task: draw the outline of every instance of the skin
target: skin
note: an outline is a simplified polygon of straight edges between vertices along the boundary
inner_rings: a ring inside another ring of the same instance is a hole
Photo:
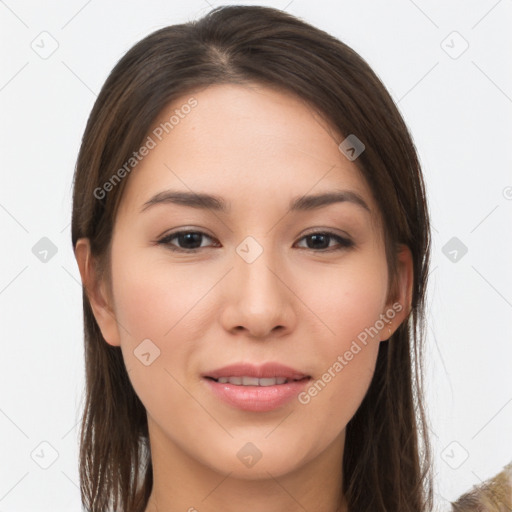
[[[88,239],[80,239],[75,254],[98,324],[107,343],[120,347],[134,388],[147,410],[154,477],[154,486],[146,512],[211,511],[291,512],[309,510],[328,512],[347,510],[341,486],[345,428],[364,398],[374,372],[379,343],[389,338],[409,312],[412,281],[412,257],[406,246],[399,253],[399,288],[392,301],[388,296],[388,277],[380,212],[362,175],[337,147],[343,138],[299,98],[264,86],[220,85],[194,92],[198,105],[138,164],[129,177],[116,219],[112,244],[112,285],[94,275]],[[378,333],[307,405],[295,400],[271,412],[245,412],[225,404],[212,395],[199,374],[236,362],[280,362],[319,379],[365,328],[371,326],[395,303],[403,305],[390,324]],[[159,204],[140,211],[146,201],[165,189],[212,193],[231,203],[227,213],[172,204]],[[315,210],[286,213],[290,199],[336,188],[357,192],[369,206],[370,212],[351,202],[334,203]],[[148,338],[160,349],[160,355],[147,367],[133,354],[139,343]],[[175,238],[167,246],[154,243],[165,235],[180,229],[207,233],[195,244]],[[235,251],[248,235],[255,239],[263,252],[250,264]],[[236,453],[250,441],[262,455],[252,468],[242,464]],[[355,246],[343,248],[333,236],[314,242],[307,234],[328,231],[351,239]],[[166,119],[191,97],[188,93],[164,110],[156,124]],[[194,253],[173,252],[169,247],[202,247]]]

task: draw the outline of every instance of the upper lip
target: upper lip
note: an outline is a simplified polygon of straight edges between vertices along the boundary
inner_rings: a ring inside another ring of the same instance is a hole
[[[261,378],[272,378],[283,377],[292,380],[299,380],[309,376],[293,368],[274,362],[270,362],[262,365],[256,365],[248,363],[237,363],[203,373],[201,377],[210,377],[216,379],[223,377],[244,377],[242,376]]]

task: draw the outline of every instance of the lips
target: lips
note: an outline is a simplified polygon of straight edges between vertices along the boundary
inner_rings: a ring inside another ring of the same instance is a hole
[[[294,381],[297,381],[311,377],[295,369],[278,363],[267,363],[260,366],[246,363],[238,363],[203,373],[202,377],[211,379],[221,383],[229,383],[234,385],[253,386],[266,386],[279,385]]]
[[[281,409],[291,404],[300,392],[307,386],[311,376],[290,367],[276,363],[269,363],[259,366],[248,364],[240,363],[209,371],[201,375],[203,384],[212,395],[231,407],[244,411],[262,413]]]

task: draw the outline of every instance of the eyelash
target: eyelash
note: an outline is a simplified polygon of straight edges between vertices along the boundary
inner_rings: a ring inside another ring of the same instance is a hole
[[[156,242],[159,245],[165,245],[172,251],[193,254],[204,247],[189,249],[180,248],[171,244],[170,241],[180,235],[193,233],[202,235],[213,240],[214,239],[202,231],[188,230],[183,230],[168,234]],[[314,249],[304,248],[320,253],[340,251],[340,250],[352,248],[355,244],[352,240],[340,236],[334,233],[327,231],[316,231],[303,236],[300,240],[316,235],[323,235],[338,241],[339,247],[336,248],[316,250]]]

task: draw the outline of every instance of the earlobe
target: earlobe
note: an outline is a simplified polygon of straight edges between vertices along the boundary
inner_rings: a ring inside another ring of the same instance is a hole
[[[114,312],[109,302],[109,296],[106,283],[98,277],[91,252],[89,239],[82,238],[77,241],[75,248],[75,256],[79,269],[83,286],[90,303],[94,316],[99,327],[106,342],[114,346],[120,346],[120,341],[119,332]]]

